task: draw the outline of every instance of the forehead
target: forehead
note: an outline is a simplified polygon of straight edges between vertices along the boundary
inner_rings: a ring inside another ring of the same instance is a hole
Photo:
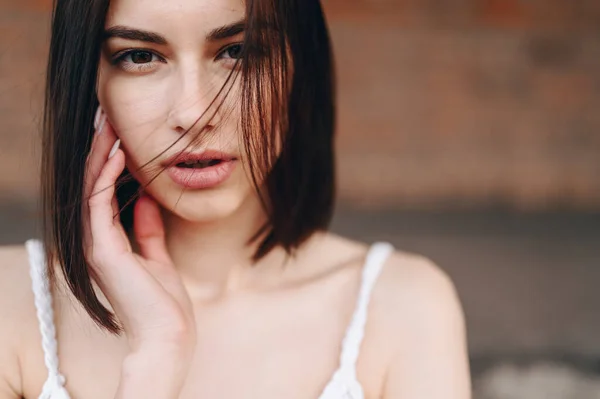
[[[245,6],[243,0],[111,0],[106,21],[106,27],[122,25],[159,32],[172,39],[176,39],[179,34],[183,37],[188,37],[194,33],[204,34],[212,29],[238,21],[245,16]]]

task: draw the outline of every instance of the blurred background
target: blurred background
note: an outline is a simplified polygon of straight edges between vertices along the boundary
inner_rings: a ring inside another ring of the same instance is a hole
[[[339,202],[332,230],[367,241],[387,239],[403,250],[424,254],[434,260],[453,278],[465,309],[476,399],[600,398],[600,140],[600,0],[323,0],[331,27],[339,78],[339,130],[338,134]],[[0,0],[0,244],[19,243],[39,233],[37,211],[40,119],[51,0]]]

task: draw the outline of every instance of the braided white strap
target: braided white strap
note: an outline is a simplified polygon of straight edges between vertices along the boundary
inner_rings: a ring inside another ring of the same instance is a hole
[[[45,364],[48,370],[48,378],[45,383],[39,399],[70,399],[69,395],[64,387],[65,381],[65,377],[59,373],[59,366],[57,346],[56,333],[54,322],[54,315],[52,303],[52,298],[50,290],[43,244],[40,241],[32,239],[27,241],[25,245],[29,256],[30,272],[35,304],[41,333]]]

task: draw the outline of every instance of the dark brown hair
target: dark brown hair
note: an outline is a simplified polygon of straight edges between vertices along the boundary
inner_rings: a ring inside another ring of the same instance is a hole
[[[289,254],[317,230],[326,229],[331,218],[334,200],[334,172],[333,139],[335,117],[333,64],[327,27],[319,0],[246,0],[246,22],[243,54],[239,70],[241,82],[242,134],[255,186],[257,181],[264,181],[264,187],[257,190],[267,196],[263,200],[269,222],[253,238],[259,240],[254,258],[258,260],[276,246],[282,246]],[[120,328],[112,313],[101,304],[94,292],[83,248],[82,204],[85,161],[90,149],[93,133],[93,117],[98,104],[96,89],[100,52],[109,0],[54,0],[51,39],[47,73],[44,119],[42,172],[41,176],[44,219],[44,239],[48,264],[58,263],[71,291],[96,323],[114,333],[118,333]],[[117,190],[117,197],[122,207],[121,220],[126,230],[132,226],[131,206],[139,187],[127,172]],[[50,279],[54,281],[54,269],[49,267]],[[275,150],[275,143],[281,143],[281,152]],[[264,180],[259,174],[266,171]]]

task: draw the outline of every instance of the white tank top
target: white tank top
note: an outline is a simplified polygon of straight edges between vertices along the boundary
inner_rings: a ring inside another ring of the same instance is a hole
[[[368,306],[372,290],[386,260],[394,249],[389,243],[374,243],[369,250],[363,268],[359,293],[353,315],[343,340],[339,362],[339,366],[325,387],[318,399],[364,399],[364,393],[356,374],[356,364],[364,334],[368,310]],[[43,245],[39,240],[31,239],[26,242],[26,247],[29,255],[30,271],[37,315],[41,333],[45,364],[48,370],[48,377],[44,384],[39,399],[71,399],[65,387],[65,378],[60,372],[52,300],[47,273]]]

